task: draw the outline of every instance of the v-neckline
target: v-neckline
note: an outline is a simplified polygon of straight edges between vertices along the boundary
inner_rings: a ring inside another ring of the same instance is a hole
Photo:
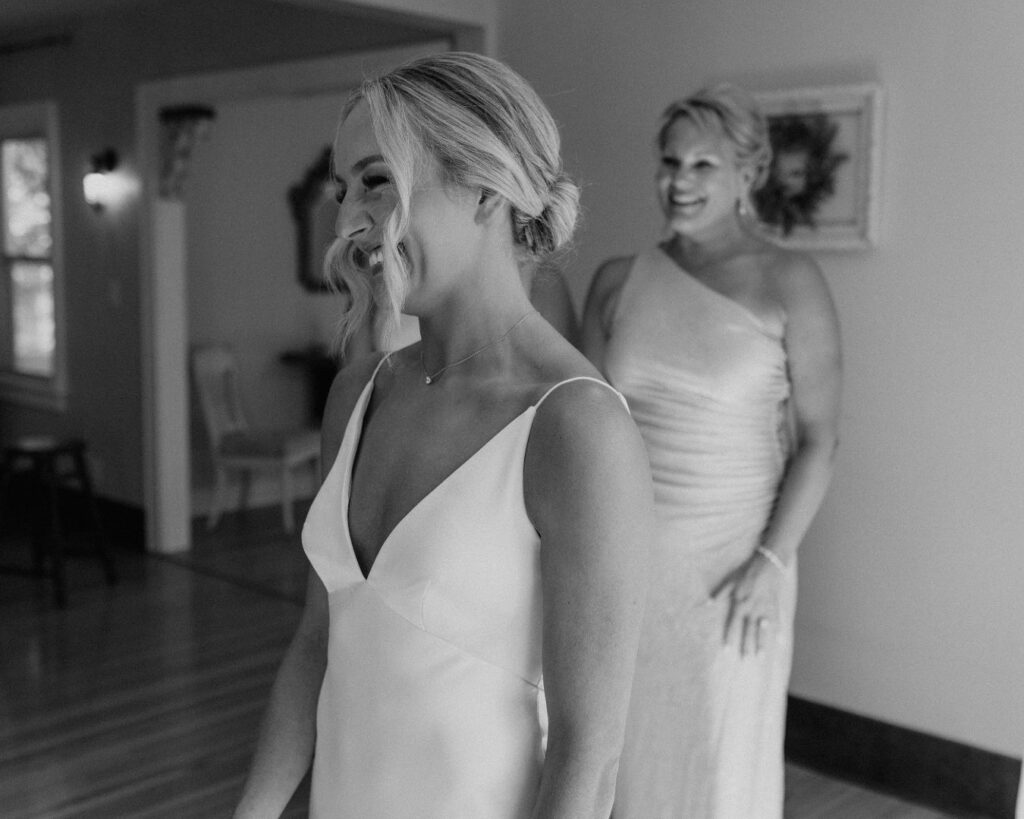
[[[773,333],[768,321],[761,317],[751,309],[738,301],[720,292],[691,273],[676,261],[665,249],[658,245],[657,249],[672,266],[674,270],[686,279],[695,284],[699,288],[715,297],[718,301],[727,303],[743,314],[756,325],[762,332],[773,337],[777,337],[778,333]]]
[[[364,570],[357,554],[350,526],[350,509],[356,454],[365,429],[366,412],[374,390],[377,373],[377,368],[365,387],[349,420],[343,439],[343,446],[347,446],[341,504],[343,529],[348,553],[361,577],[363,582],[368,582],[397,531],[403,528],[407,521],[457,475],[464,470],[498,439],[523,418],[536,409],[537,404],[530,404],[507,422],[407,510],[401,516],[382,540],[368,569]]]

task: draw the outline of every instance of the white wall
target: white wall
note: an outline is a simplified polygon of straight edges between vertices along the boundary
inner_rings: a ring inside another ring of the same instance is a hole
[[[1024,524],[1024,376],[1024,281],[1024,155],[1020,145],[1024,126],[1024,4],[1011,0],[968,3],[957,0],[778,0],[769,4],[737,0],[648,0],[641,4],[583,0],[506,0],[500,22],[498,52],[538,87],[562,125],[568,165],[583,183],[584,223],[571,279],[580,298],[597,263],[608,255],[632,252],[654,241],[660,226],[653,193],[652,125],[664,104],[712,79],[731,79],[756,89],[878,80],[886,91],[881,240],[876,250],[849,254],[818,254],[842,314],[847,382],[841,449],[833,488],[803,548],[793,694],[1018,757],[1024,740]]]
[[[291,216],[287,194],[289,187],[299,182],[332,136],[344,94],[340,92],[303,96],[273,96],[220,104],[209,139],[198,144],[185,186],[187,203],[189,343],[226,343],[235,346],[250,423],[261,427],[298,427],[308,423],[309,408],[303,372],[280,361],[280,353],[316,344],[329,345],[339,308],[337,295],[308,292],[297,281],[296,225]],[[193,400],[193,440],[201,445],[205,440]],[[199,457],[196,464],[198,483],[204,483],[202,465],[208,459]]]

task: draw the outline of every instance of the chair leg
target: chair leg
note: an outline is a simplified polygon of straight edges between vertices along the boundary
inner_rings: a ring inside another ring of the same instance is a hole
[[[64,545],[60,529],[58,491],[58,482],[55,472],[55,465],[51,458],[41,459],[37,467],[46,498],[46,507],[43,511],[46,516],[45,535],[45,545],[50,561],[50,570],[54,588],[54,599],[58,608],[67,608],[67,591],[64,558]]]
[[[13,472],[13,466],[8,461],[6,457],[0,456],[0,533],[2,529],[3,518],[7,511],[8,499]]]
[[[224,496],[227,490],[227,480],[226,471],[222,468],[218,466],[215,470],[215,485],[211,498],[211,502],[207,520],[207,529],[211,531],[215,529],[220,518],[224,503]]]
[[[48,542],[49,530],[48,498],[45,494],[47,488],[44,481],[44,474],[41,468],[33,458],[28,475],[32,483],[32,493],[27,512],[31,523],[32,571],[34,576],[38,578],[45,578],[47,574],[49,558],[49,546]]]
[[[281,497],[283,524],[286,533],[291,534],[294,530],[293,502],[292,501],[293,492],[291,468],[287,463],[281,470]]]
[[[85,498],[93,527],[94,543],[94,548],[103,568],[106,581],[109,586],[117,583],[117,575],[113,560],[109,550],[107,541],[92,486],[88,465],[82,450],[78,449],[72,453],[76,475]]]

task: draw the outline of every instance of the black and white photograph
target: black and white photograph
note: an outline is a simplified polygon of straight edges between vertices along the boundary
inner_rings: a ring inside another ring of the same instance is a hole
[[[0,5],[0,818],[42,819],[1024,819],[1024,380],[1019,374],[1024,342],[1023,4],[1018,0],[647,0],[4,0]]]

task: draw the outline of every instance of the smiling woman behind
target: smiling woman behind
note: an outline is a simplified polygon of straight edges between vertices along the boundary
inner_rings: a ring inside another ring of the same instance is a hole
[[[733,85],[705,89],[668,106],[659,123],[657,187],[668,234],[663,243],[636,256],[606,262],[594,277],[584,315],[584,350],[626,396],[647,445],[654,477],[659,526],[651,554],[652,580],[641,640],[615,806],[615,819],[771,819],[783,816],[783,734],[792,645],[797,549],[829,485],[837,436],[841,371],[837,317],[822,274],[813,259],[766,242],[750,206],[750,194],[763,179],[771,156],[766,125],[751,97]]]
[[[340,207],[337,245],[363,261],[350,319],[368,316],[363,297],[394,322],[402,312],[419,318],[422,339],[387,356],[354,361],[338,375],[324,416],[323,455],[328,472],[303,529],[303,544],[312,565],[303,617],[276,681],[237,816],[278,815],[313,759],[311,815],[391,819],[542,819],[609,816],[638,637],[653,511],[652,487],[642,443],[622,400],[579,353],[533,310],[519,271],[570,240],[578,192],[560,166],[558,131],[534,91],[506,66],[479,55],[453,53],[424,58],[366,83],[345,105],[332,159]]]

